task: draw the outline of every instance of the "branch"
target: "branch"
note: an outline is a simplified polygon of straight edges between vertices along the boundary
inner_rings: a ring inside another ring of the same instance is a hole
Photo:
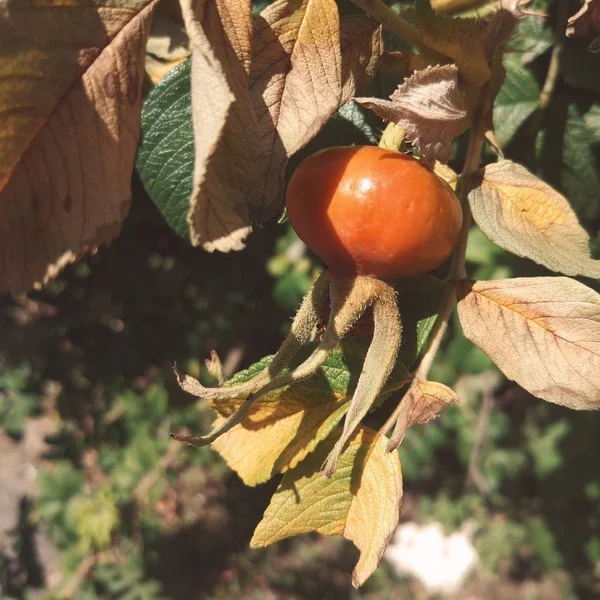
[[[426,379],[434,359],[439,349],[456,302],[456,281],[465,278],[466,274],[465,269],[467,242],[471,223],[471,214],[468,199],[468,189],[466,182],[479,168],[486,131],[495,98],[494,88],[491,83],[494,79],[494,72],[502,68],[502,54],[498,53],[492,62],[492,76],[487,84],[483,88],[479,104],[474,113],[468,149],[460,179],[460,189],[459,198],[462,206],[463,220],[459,242],[453,254],[450,271],[446,280],[450,285],[449,291],[432,332],[429,338],[418,367],[414,374],[415,378]]]

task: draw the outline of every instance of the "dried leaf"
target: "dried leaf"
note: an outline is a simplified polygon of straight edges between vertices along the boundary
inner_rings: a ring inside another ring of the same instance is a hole
[[[402,481],[400,461],[397,453],[389,454],[385,452],[386,439],[370,429],[361,426],[350,441],[339,460],[339,467],[330,480],[319,473],[320,464],[335,442],[335,437],[320,444],[316,451],[297,467],[285,474],[252,538],[251,547],[262,547],[291,536],[314,531],[327,535],[342,535],[355,543],[361,554],[352,576],[353,586],[358,587],[364,583],[377,567],[399,520],[402,496]]]
[[[383,51],[382,26],[373,19],[360,15],[351,15],[342,17],[340,27],[342,71],[342,91],[340,103],[344,103],[357,93],[361,93],[367,90],[378,68]]]
[[[370,109],[383,118],[394,122],[406,131],[407,138],[418,147],[423,158],[429,162],[436,160],[447,162],[452,152],[451,141],[467,129],[469,122],[464,99],[458,83],[458,70],[453,64],[428,68],[417,72],[406,80],[391,96],[389,101],[376,98],[354,98],[356,102]]]
[[[592,33],[600,31],[600,0],[584,0],[582,7],[576,14],[570,17],[567,24],[566,33],[567,37],[586,37]],[[600,36],[594,39],[590,45],[590,51],[596,52],[600,52]]]
[[[258,178],[248,198],[257,221],[264,221],[274,213],[283,191],[283,173],[289,157],[309,142],[338,108],[342,100],[342,62],[340,48],[340,28],[338,10],[334,0],[278,0],[265,9],[255,21],[250,88],[263,139],[264,154],[253,162]]]
[[[539,398],[574,409],[600,409],[600,295],[577,281],[564,277],[535,277],[476,282],[463,281],[458,284],[458,314],[466,337],[484,351],[508,377]]]
[[[80,255],[111,241],[118,233],[131,201],[130,181],[139,134],[145,48],[154,2],[144,0],[117,2],[73,0],[65,5],[54,5],[38,0],[23,0],[17,4],[0,0],[0,112],[3,116],[3,130],[0,139],[0,204],[2,211],[0,222],[0,289],[18,293],[44,284]]]
[[[581,275],[600,279],[600,261],[591,259],[589,253],[589,238],[566,199],[523,167],[508,160],[504,160],[486,167],[479,172],[480,182],[469,194],[469,200],[474,219],[487,237],[502,248],[522,257],[529,258],[548,268],[572,276]]]
[[[226,0],[181,0],[186,27],[192,44],[192,109],[195,143],[194,187],[190,201],[188,220],[192,245],[202,245],[206,251],[226,251],[243,249],[244,240],[252,230],[246,198],[255,178],[256,158],[261,152],[262,145],[248,90],[248,78],[251,56],[251,27],[252,21],[250,0]]]
[[[491,73],[486,54],[490,34],[487,23],[481,20],[468,18],[455,18],[436,14],[431,9],[429,2],[422,2],[417,4],[417,8],[420,19],[420,29],[425,43],[431,48],[453,59],[462,77],[472,84],[481,85],[489,79]]]
[[[443,384],[420,379],[416,379],[401,401],[400,409],[393,433],[387,445],[387,451],[389,452],[397,448],[401,443],[409,427],[427,423],[438,416],[445,407],[452,403],[459,403],[459,399],[455,392]]]

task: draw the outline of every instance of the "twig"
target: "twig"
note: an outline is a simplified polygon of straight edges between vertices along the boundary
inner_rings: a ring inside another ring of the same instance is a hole
[[[551,101],[556,86],[559,80],[560,70],[560,59],[563,48],[564,30],[567,22],[569,5],[567,0],[559,0],[555,29],[556,42],[553,48],[549,65],[545,80],[540,95],[538,103],[538,109],[532,121],[531,128],[533,132],[538,132],[543,116]]]
[[[487,480],[480,470],[479,466],[481,456],[486,439],[489,421],[493,407],[493,395],[491,391],[484,391],[482,395],[482,403],[479,414],[473,447],[471,453],[465,483],[465,491],[475,486],[482,495],[487,496],[490,494],[490,486]]]
[[[447,296],[441,309],[438,318],[424,350],[418,367],[414,374],[415,379],[426,379],[434,359],[439,349],[443,338],[448,327],[449,320],[456,302],[456,282],[466,277],[465,267],[467,242],[471,223],[471,214],[468,199],[468,192],[467,179],[478,170],[487,127],[488,117],[493,107],[494,97],[494,91],[490,82],[494,80],[493,74],[490,80],[484,87],[479,104],[473,116],[473,123],[466,157],[460,177],[460,189],[459,198],[462,206],[463,220],[459,241],[453,255],[449,274],[446,280],[450,285]],[[492,72],[502,67],[502,57],[500,52],[495,58],[492,64]]]
[[[418,29],[416,28],[387,6],[380,0],[351,0],[354,4],[362,9],[389,30],[407,42],[423,54],[433,58],[439,58],[442,62],[447,62],[448,58],[434,50],[427,45]]]

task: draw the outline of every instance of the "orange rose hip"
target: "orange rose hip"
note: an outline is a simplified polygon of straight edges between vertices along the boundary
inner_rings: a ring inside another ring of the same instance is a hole
[[[459,201],[451,187],[428,168],[411,156],[373,146],[328,148],[305,159],[293,173],[286,192],[286,203],[290,222],[299,236],[325,263],[331,272],[343,275],[364,275],[389,280],[424,273],[437,267],[449,257],[458,241],[462,222],[462,213]]]

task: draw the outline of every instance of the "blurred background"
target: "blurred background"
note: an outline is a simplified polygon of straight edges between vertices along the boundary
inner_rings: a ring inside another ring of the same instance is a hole
[[[456,388],[463,405],[447,409],[437,421],[408,431],[401,448],[405,490],[401,525],[380,568],[359,592],[352,588],[349,575],[358,556],[354,547],[346,540],[307,534],[262,550],[249,550],[249,541],[278,481],[247,489],[212,449],[192,450],[169,440],[168,432],[186,430],[196,433],[207,430],[213,416],[177,387],[172,364],[210,384],[204,360],[216,349],[229,375],[276,351],[300,300],[321,268],[283,219],[254,232],[244,252],[209,256],[175,233],[148,196],[137,172],[133,180],[134,202],[121,235],[113,245],[71,267],[45,289],[23,298],[0,298],[0,597],[22,599],[55,598],[84,600],[293,599],[425,599],[429,598],[554,600],[600,598],[600,414],[577,413],[537,400],[503,377],[486,356],[463,339],[455,321],[431,376]],[[532,8],[546,16],[529,16],[522,22],[506,60],[508,77],[497,104],[498,135],[509,157],[520,162],[568,196],[600,251],[600,190],[598,153],[600,140],[600,56],[587,52],[588,40],[563,40],[564,22],[579,4],[563,2],[536,2]],[[295,160],[330,145],[376,143],[384,124],[354,106],[346,106]],[[486,279],[547,273],[541,268],[503,252],[473,230],[468,255],[470,276]],[[160,43],[149,57],[154,69],[169,70],[172,58],[161,53]],[[548,99],[539,96],[547,88],[551,60],[560,66]],[[393,89],[393,80],[382,73],[375,85],[380,96]],[[452,165],[459,170],[466,142],[459,138]]]

